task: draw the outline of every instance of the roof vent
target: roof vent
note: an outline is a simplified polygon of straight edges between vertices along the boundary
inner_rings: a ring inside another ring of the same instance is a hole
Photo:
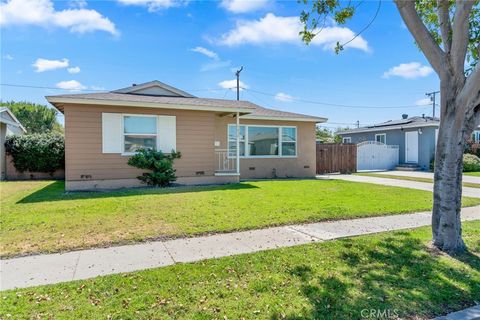
[[[408,114],[402,114],[402,119],[408,119]]]
[[[132,86],[137,86],[137,84],[136,83],[132,83]]]

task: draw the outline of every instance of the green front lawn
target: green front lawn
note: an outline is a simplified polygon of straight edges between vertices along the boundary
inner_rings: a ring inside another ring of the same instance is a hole
[[[462,174],[472,176],[476,176],[480,177],[480,172],[465,172]]]
[[[392,232],[267,251],[137,272],[96,278],[88,280],[3,292],[0,318],[8,319],[7,313],[15,319],[126,319],[369,319],[387,319],[386,317],[364,317],[374,310],[390,315],[388,319],[427,319],[472,306],[480,299],[480,221],[463,223],[464,237],[471,252],[453,258],[434,251],[429,245],[432,231],[427,227],[410,231]]]
[[[392,214],[430,210],[432,205],[432,196],[430,192],[409,189],[343,181],[307,180],[278,180],[272,181],[245,182],[233,185],[160,189],[136,189],[108,192],[87,192],[65,193],[63,182],[42,181],[12,182],[1,183],[1,210],[0,220],[2,227],[0,240],[1,254],[5,256],[41,252],[50,252],[103,245],[161,237],[174,237],[213,232],[224,232],[293,223]],[[480,199],[464,198],[464,205],[480,204]]]
[[[420,182],[433,183],[433,179],[420,177],[413,177],[398,175],[390,174],[366,173],[356,173],[356,175],[364,176],[368,176],[381,178],[385,178],[401,180],[414,181]],[[468,182],[463,181],[462,183],[463,187],[478,188],[480,188],[480,183],[476,183]]]

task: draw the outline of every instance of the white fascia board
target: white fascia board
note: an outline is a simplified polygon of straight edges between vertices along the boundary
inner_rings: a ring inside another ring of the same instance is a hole
[[[262,120],[283,121],[288,121],[305,122],[309,122],[322,123],[327,121],[329,119],[325,118],[317,117],[313,118],[293,117],[281,117],[265,116],[245,115],[246,116],[241,116],[240,119],[257,120]]]
[[[24,132],[26,133],[27,131],[23,126],[21,123],[10,110],[11,109],[5,108],[0,112],[5,112],[9,114],[14,121],[15,122],[12,122],[6,119],[0,117],[1,121],[1,122],[17,127],[21,128],[23,131]]]
[[[113,106],[138,107],[152,108],[169,109],[189,110],[200,111],[234,112],[250,113],[255,110],[251,108],[236,108],[220,107],[216,107],[193,105],[167,104],[162,104],[150,102],[127,101],[119,100],[88,99],[84,99],[60,97],[46,97],[47,101],[53,104],[55,103],[74,104],[102,105]]]
[[[391,128],[385,127],[381,127],[371,128],[363,130],[347,131],[341,131],[336,133],[336,134],[341,135],[349,135],[358,133],[375,132],[380,132],[394,130],[399,130],[403,129],[405,130],[410,129],[414,129],[422,127],[438,127],[439,125],[440,124],[430,123],[426,123],[424,124],[420,124],[413,126],[403,126],[389,127]]]

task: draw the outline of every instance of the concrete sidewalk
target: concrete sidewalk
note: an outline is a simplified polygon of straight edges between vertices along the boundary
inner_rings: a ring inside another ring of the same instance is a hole
[[[371,172],[373,173],[381,175],[392,175],[409,177],[416,178],[426,178],[433,179],[435,175],[431,172],[417,171],[402,171],[394,170],[392,171]],[[473,176],[469,176],[464,174],[462,180],[463,182],[474,183],[480,184],[480,177]]]
[[[106,248],[75,251],[62,254],[47,254],[2,260],[0,264],[1,272],[0,290],[5,290],[91,278],[98,276],[161,267],[183,262],[189,262],[272,249],[359,235],[431,225],[430,212],[417,213],[398,215],[296,225],[191,238],[152,242]],[[480,206],[462,209],[462,220],[480,220]]]
[[[339,175],[334,175],[316,176],[320,179],[336,179],[349,181],[356,182],[360,182],[377,184],[389,186],[394,186],[398,187],[409,188],[427,191],[433,192],[433,183],[429,183],[413,181],[405,180],[400,180],[388,178],[354,175],[349,175],[337,174]],[[463,187],[462,192],[463,196],[480,198],[480,188],[475,188]]]
[[[479,305],[459,311],[448,314],[448,315],[435,318],[434,320],[479,320],[480,318],[480,305]]]

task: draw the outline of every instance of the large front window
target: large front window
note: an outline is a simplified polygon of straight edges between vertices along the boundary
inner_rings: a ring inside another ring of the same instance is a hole
[[[268,126],[242,125],[240,127],[240,156],[245,157],[293,157],[297,155],[296,147],[297,145],[297,131],[296,127]],[[229,156],[236,156],[236,125],[228,125],[228,144]]]
[[[124,153],[131,153],[135,152],[139,149],[156,149],[157,141],[157,117],[153,116],[124,116],[123,120],[124,134]]]
[[[274,156],[279,154],[279,127],[262,127],[248,126],[248,141],[247,154],[250,156]]]

